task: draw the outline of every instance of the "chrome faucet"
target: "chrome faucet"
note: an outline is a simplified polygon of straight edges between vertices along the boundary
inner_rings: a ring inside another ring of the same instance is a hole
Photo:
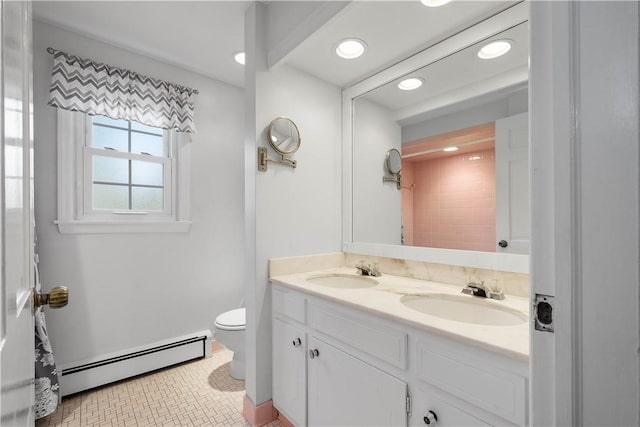
[[[485,298],[489,298],[499,300],[505,299],[504,293],[502,291],[499,286],[495,286],[489,289],[484,285],[484,281],[477,282],[468,282],[466,286],[462,289],[462,293],[478,297]]]
[[[363,260],[362,262],[361,260],[361,264],[355,266],[355,268],[359,270],[359,274],[360,274],[364,276],[370,276],[377,277],[381,276],[381,274],[376,265],[377,264],[376,262],[372,268],[371,264],[365,265]]]
[[[484,286],[484,282],[470,282],[462,289],[461,293],[478,297],[486,298],[487,294]]]

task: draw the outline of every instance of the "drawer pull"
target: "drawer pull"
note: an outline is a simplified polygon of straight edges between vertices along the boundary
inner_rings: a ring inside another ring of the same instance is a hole
[[[426,425],[435,426],[438,419],[436,414],[435,412],[430,410],[424,417],[423,420]]]
[[[300,338],[297,338],[293,340],[293,346],[297,348],[298,347],[302,344],[300,343],[302,343]]]
[[[319,351],[316,349],[311,349],[313,350],[309,350],[309,357],[312,359],[319,357]]]

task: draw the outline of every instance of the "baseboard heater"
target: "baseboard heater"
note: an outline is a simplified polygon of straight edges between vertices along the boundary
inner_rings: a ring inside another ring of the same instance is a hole
[[[211,356],[211,330],[206,330],[184,336],[162,341],[121,352],[104,355],[102,357],[75,363],[62,367],[60,381],[61,396],[66,396],[128,378],[199,358]]]

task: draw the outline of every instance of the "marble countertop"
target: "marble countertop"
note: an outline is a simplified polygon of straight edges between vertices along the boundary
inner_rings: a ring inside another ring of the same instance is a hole
[[[422,313],[408,307],[401,303],[401,298],[406,295],[420,295],[439,294],[468,297],[471,301],[504,307],[509,311],[516,311],[529,319],[529,299],[508,295],[501,301],[477,298],[460,294],[461,286],[456,286],[386,274],[373,278],[380,283],[372,288],[349,289],[330,287],[312,283],[306,280],[315,276],[331,274],[344,274],[355,275],[357,270],[349,267],[337,267],[300,273],[279,275],[270,278],[271,282],[305,293],[349,306],[430,332],[435,333],[525,362],[529,361],[529,322],[525,321],[515,325],[503,326],[485,325],[455,321]]]

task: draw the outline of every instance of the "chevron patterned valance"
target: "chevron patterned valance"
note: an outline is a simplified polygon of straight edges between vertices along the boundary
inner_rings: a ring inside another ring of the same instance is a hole
[[[138,73],[85,59],[52,49],[48,50],[54,57],[49,105],[64,109],[83,112],[92,115],[102,115],[115,119],[133,120],[150,126],[168,129],[174,129],[180,132],[195,132],[193,98],[197,91],[192,89],[138,74]]]

